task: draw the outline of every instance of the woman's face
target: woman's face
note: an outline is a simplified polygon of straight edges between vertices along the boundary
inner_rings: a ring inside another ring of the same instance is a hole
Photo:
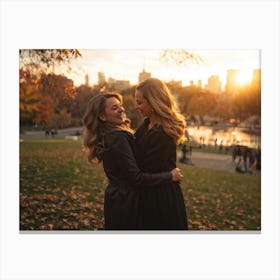
[[[142,92],[138,90],[136,90],[135,97],[136,104],[136,108],[140,114],[144,117],[150,117],[152,113],[153,113],[152,108],[148,102],[143,96]]]
[[[101,120],[105,121],[114,125],[120,125],[124,122],[125,118],[125,113],[124,109],[122,105],[118,99],[114,97],[106,99],[105,106],[105,114],[101,115],[100,118]]]

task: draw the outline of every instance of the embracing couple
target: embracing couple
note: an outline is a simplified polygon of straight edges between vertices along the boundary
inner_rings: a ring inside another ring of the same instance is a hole
[[[89,101],[83,120],[84,132],[83,144],[88,153],[88,160],[102,162],[108,181],[108,185],[105,191],[104,208],[105,230],[188,230],[186,211],[184,200],[180,186],[182,175],[180,171],[176,166],[176,145],[184,141],[185,127],[184,117],[178,112],[174,99],[165,83],[155,78],[150,78],[136,86],[135,98],[136,108],[144,118],[142,125],[134,133],[130,127],[130,122],[125,117],[125,111],[122,105],[122,99],[119,94],[111,93],[102,93],[95,96]]]

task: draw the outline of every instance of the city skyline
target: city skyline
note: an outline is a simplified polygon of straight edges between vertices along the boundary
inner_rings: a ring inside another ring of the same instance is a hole
[[[194,86],[200,88],[207,89],[211,91],[216,93],[220,93],[227,90],[226,88],[237,89],[246,85],[249,85],[253,83],[261,81],[261,69],[254,69],[249,71],[247,76],[240,76],[240,69],[228,69],[226,76],[226,81],[223,86],[219,76],[220,75],[213,75],[209,76],[206,83],[202,85],[202,80],[197,80],[196,82],[190,79],[189,83],[183,85],[181,80],[167,80],[164,82],[173,82],[181,86]],[[109,84],[122,84],[121,88],[125,89],[131,86],[130,81],[126,80],[118,80],[113,77],[106,79],[106,75],[102,72],[98,72],[98,80],[96,85],[105,83],[106,82]],[[153,77],[152,73],[146,72],[144,70],[138,74],[138,84],[147,78]],[[88,75],[86,73],[85,80],[85,84],[89,86]]]
[[[75,85],[78,86],[85,83],[85,76],[88,75],[89,85],[97,84],[98,80],[98,72],[104,72],[107,81],[110,77],[117,80],[128,80],[131,85],[138,84],[138,74],[144,69],[155,77],[167,81],[175,80],[176,81],[182,81],[183,86],[189,85],[191,80],[195,85],[201,80],[202,87],[205,87],[208,82],[208,78],[212,76],[219,76],[223,90],[225,87],[227,76],[227,71],[231,69],[241,70],[238,78],[240,85],[250,81],[252,77],[252,73],[254,69],[260,69],[260,50],[190,50],[202,59],[201,63],[195,63],[194,61],[188,60],[186,64],[171,63],[162,59],[163,50],[81,50],[82,57],[72,62],[70,72],[66,70],[66,66],[58,68],[56,72],[63,73],[67,73],[66,76],[73,80]]]

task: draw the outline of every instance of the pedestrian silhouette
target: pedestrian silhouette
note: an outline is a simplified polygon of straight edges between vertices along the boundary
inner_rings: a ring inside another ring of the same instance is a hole
[[[54,129],[51,129],[51,134],[53,138],[55,134],[55,133]]]
[[[186,156],[187,152],[188,152],[186,144],[184,143],[181,148],[182,154],[182,155],[179,161],[182,163],[186,163],[188,160]]]

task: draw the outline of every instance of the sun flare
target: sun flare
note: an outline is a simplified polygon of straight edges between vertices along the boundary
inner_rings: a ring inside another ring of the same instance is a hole
[[[237,83],[241,85],[243,85],[251,83],[252,79],[252,70],[242,70],[239,73],[238,77],[237,75]]]

